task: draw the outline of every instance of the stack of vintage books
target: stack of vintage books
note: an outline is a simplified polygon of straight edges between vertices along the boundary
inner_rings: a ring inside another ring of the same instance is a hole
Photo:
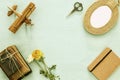
[[[31,72],[31,71],[30,67],[29,67],[20,53],[15,45],[11,46],[8,47],[0,53],[0,66],[5,73],[9,79],[10,80],[19,80]]]

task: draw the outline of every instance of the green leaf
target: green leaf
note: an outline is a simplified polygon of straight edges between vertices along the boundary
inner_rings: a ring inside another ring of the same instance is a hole
[[[54,70],[56,69],[56,65],[51,65],[53,66],[49,68],[50,72],[52,70]]]
[[[40,74],[45,74],[45,71],[44,70],[40,70]]]

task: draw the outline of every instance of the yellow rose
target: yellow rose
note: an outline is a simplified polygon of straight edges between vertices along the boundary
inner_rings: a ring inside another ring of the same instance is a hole
[[[32,53],[32,57],[36,60],[40,60],[43,56],[43,53],[39,50],[34,50]]]

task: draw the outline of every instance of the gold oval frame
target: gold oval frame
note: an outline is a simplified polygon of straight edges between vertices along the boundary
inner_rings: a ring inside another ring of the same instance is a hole
[[[92,4],[88,9],[85,15],[84,20],[84,27],[89,33],[98,35],[103,34],[107,32],[112,28],[113,28],[114,25],[117,21],[119,12],[118,11],[118,6],[117,8],[118,4],[113,0],[101,0],[99,1],[98,1]],[[112,15],[109,21],[107,22],[109,23],[107,23],[103,26],[99,28],[95,28],[91,25],[90,20],[92,13],[98,8],[102,6],[107,6],[111,9],[112,13]]]

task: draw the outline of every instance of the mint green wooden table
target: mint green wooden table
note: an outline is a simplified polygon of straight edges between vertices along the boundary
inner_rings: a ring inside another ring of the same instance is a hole
[[[7,47],[7,46],[15,44],[19,49],[22,55],[23,55],[26,61],[28,54],[29,56],[34,49],[39,49],[43,51],[46,57],[46,63],[50,66],[53,64],[57,64],[57,67],[56,74],[60,75],[61,79],[62,80],[96,80],[96,79],[92,74],[88,72],[87,67],[96,57],[102,51],[107,47],[110,47],[119,57],[120,55],[120,19],[113,29],[106,34],[101,36],[94,36],[85,31],[83,25],[83,19],[85,12],[87,9],[95,0],[11,0],[0,0],[0,51],[1,51]],[[35,24],[31,28],[29,27],[26,28],[24,24],[22,26],[17,32],[16,34],[11,33],[8,29],[9,27],[15,19],[16,18],[15,16],[7,17],[7,13],[8,9],[7,6],[11,6],[14,4],[18,4],[18,12],[22,12],[23,10],[28,4],[31,1],[35,3],[37,8],[36,9],[31,16],[32,22]],[[48,80],[43,77],[43,76],[39,74],[39,67],[34,63],[30,63],[32,64],[29,64],[32,69],[33,72],[21,80]],[[73,8],[73,4],[77,1],[79,1],[83,3],[84,9],[81,13],[77,12],[72,15],[68,18],[66,18],[66,17]],[[120,78],[120,66],[112,75],[108,80],[115,80],[115,79],[119,80]],[[8,79],[4,73],[0,69],[0,80],[8,80]]]

